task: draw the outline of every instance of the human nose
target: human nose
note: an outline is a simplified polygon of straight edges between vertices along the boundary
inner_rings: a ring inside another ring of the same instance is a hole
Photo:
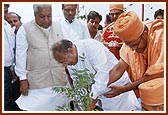
[[[48,17],[44,17],[44,21],[49,22],[49,18]]]
[[[70,9],[69,14],[72,14],[74,12],[71,10]]]
[[[11,23],[12,28],[13,27],[15,26],[15,22],[13,20]]]
[[[93,21],[92,25],[96,25],[95,21],[94,23]]]
[[[15,23],[13,20],[11,23],[14,27]]]
[[[118,15],[117,14],[113,14],[113,16],[115,19]]]

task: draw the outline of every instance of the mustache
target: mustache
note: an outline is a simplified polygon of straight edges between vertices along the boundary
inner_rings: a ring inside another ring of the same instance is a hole
[[[69,17],[76,17],[74,15],[70,14],[65,16],[68,18]]]
[[[93,28],[97,27],[93,25],[90,27],[95,27]]]

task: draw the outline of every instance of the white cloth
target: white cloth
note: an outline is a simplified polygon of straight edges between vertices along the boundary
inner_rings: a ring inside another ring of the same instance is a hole
[[[65,93],[60,94],[55,92],[52,88],[53,87],[48,87],[50,88],[37,89],[33,89],[28,91],[28,96],[25,96],[21,95],[16,101],[16,102],[18,105],[20,109],[31,111],[56,111],[57,106],[62,106],[64,104],[69,102],[69,100],[67,98]]]
[[[63,39],[67,39],[73,42],[77,41],[78,40],[88,39],[90,36],[86,23],[81,20],[77,19],[74,19],[72,23],[69,23],[68,20],[64,19],[66,18],[64,18],[58,19],[58,22],[60,22],[62,28],[63,34]]]
[[[92,39],[99,40],[97,41],[102,42],[102,34],[98,29],[97,32],[94,38]]]
[[[75,42],[76,48],[77,46],[78,59],[78,63],[75,65],[69,66],[67,67],[70,73],[72,78],[75,80],[74,77],[77,77],[71,74],[73,73],[72,69],[82,70],[86,68],[92,73],[95,74],[95,79],[94,77],[95,82],[92,86],[91,92],[93,92],[93,94],[92,98],[94,99],[98,97],[102,102],[102,108],[106,111],[114,110],[119,111],[128,111],[135,110],[139,105],[138,101],[133,91],[131,91],[127,92],[115,97],[111,98],[107,98],[101,95],[105,92],[107,92],[108,88],[107,89],[107,84],[109,80],[109,73],[112,68],[118,63],[118,61],[112,53],[101,43],[96,40],[92,39],[87,39],[77,42]],[[117,81],[112,84],[119,85],[124,85],[130,82],[131,82],[127,73],[125,72],[123,76]],[[85,57],[84,61],[80,60],[80,57]]]
[[[14,60],[14,52],[15,38],[14,30],[12,29],[8,22],[4,20],[4,66],[7,67],[11,66],[13,64]]]

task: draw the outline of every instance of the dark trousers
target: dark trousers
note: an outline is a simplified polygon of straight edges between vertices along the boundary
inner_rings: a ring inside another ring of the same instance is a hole
[[[21,93],[20,92],[20,81],[18,77],[17,79],[12,85],[13,90],[13,94],[11,95],[13,95],[13,99],[16,101],[19,97]]]
[[[9,67],[5,67],[4,70],[4,110],[7,111],[16,111],[20,110],[16,103],[15,104],[15,100],[13,96],[13,86],[11,82],[12,80],[12,73]]]

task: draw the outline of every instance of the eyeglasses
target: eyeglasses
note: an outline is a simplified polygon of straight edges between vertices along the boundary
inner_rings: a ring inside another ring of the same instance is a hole
[[[69,65],[68,64],[68,55],[69,54],[65,53],[65,57],[63,62],[60,62],[65,66]]]
[[[110,16],[115,17],[113,16],[118,16],[123,12],[117,12],[115,13],[109,13]]]
[[[132,45],[130,45],[126,43],[128,46],[134,50],[137,50],[140,44],[142,37],[140,36],[137,40],[138,42]]]

